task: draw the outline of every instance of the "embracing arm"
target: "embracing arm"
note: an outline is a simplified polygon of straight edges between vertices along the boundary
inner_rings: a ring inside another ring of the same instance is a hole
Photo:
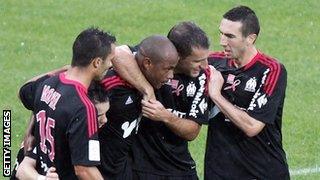
[[[118,46],[116,49],[116,58],[112,61],[113,65],[114,68],[121,77],[122,78],[133,86],[141,92],[146,100],[153,99],[155,99],[154,91],[152,87],[148,81],[146,79],[142,73],[136,61],[134,56],[128,46],[124,45],[122,46]]]

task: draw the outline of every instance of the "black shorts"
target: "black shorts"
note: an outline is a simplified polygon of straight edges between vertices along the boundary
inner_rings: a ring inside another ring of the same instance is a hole
[[[153,174],[145,172],[137,171],[133,170],[132,173],[133,180],[198,180],[198,176],[196,174],[188,175],[176,175],[178,176],[172,175],[161,175]]]

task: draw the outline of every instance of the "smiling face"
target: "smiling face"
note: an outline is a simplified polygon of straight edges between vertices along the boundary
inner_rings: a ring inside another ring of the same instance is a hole
[[[177,72],[185,74],[191,77],[197,77],[200,73],[201,69],[202,69],[206,68],[208,63],[207,60],[209,54],[209,50],[205,48],[194,48],[196,47],[192,48],[192,53],[184,59],[180,60],[176,68]]]

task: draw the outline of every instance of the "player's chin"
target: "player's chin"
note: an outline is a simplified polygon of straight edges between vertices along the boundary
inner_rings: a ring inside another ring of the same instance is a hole
[[[190,74],[190,76],[194,78],[199,76],[200,72],[200,70],[193,70]]]

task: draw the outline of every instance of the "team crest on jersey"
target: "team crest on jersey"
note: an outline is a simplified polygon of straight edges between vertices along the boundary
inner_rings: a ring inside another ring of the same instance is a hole
[[[186,92],[187,90],[187,97],[193,97],[195,95],[196,91],[196,87],[194,83],[195,82],[190,82],[188,86],[187,87]]]
[[[247,91],[251,92],[255,92],[257,83],[257,81],[255,77],[251,78],[246,82],[246,85],[244,90]]]

